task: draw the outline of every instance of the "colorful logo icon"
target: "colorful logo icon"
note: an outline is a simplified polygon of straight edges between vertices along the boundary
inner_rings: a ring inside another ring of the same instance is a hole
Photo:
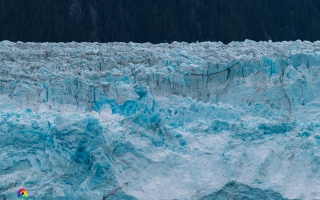
[[[24,188],[22,188],[18,190],[18,198],[23,199],[25,199],[28,195],[28,193],[26,189]]]

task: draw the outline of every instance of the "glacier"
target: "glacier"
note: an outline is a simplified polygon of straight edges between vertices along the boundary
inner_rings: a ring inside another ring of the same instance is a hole
[[[243,42],[232,42],[225,45],[220,42],[143,44],[131,43],[28,43],[4,41],[0,43],[0,199],[15,199],[19,188],[27,188],[30,199],[85,199],[98,200],[125,199],[131,200],[138,199],[301,199],[320,199],[320,42],[297,41],[285,42],[256,42],[247,40]]]

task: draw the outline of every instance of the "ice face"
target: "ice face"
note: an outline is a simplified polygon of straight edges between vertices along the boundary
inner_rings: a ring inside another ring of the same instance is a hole
[[[212,42],[159,44],[111,43],[106,44],[90,43],[15,43],[4,41],[0,43],[0,194],[8,199],[14,198],[19,188],[26,188],[30,198],[35,199],[219,199],[311,199],[320,198],[320,77],[320,42],[311,43],[298,41],[277,43],[267,42],[255,42],[247,40],[243,42],[233,42],[227,45]]]

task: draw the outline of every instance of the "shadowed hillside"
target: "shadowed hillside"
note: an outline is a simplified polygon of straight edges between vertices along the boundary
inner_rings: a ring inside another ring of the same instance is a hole
[[[287,40],[307,40],[314,41],[319,39],[320,31],[320,1],[314,0],[222,0],[134,0],[40,0],[17,0],[13,1],[5,0],[0,2],[0,40],[47,42],[87,41],[92,42],[146,42],[157,43],[177,41],[194,42],[199,41],[221,41],[226,43],[248,39],[257,41],[266,40],[280,41]]]

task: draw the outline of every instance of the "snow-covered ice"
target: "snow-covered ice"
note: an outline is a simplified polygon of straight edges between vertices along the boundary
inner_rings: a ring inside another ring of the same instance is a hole
[[[107,199],[261,199],[320,199],[320,42],[297,41],[276,43],[270,42],[255,42],[248,40],[242,42],[233,42],[227,45],[217,42],[157,44],[115,43],[14,43],[7,41],[0,42],[0,196],[14,199],[19,188],[26,188],[31,199]]]

